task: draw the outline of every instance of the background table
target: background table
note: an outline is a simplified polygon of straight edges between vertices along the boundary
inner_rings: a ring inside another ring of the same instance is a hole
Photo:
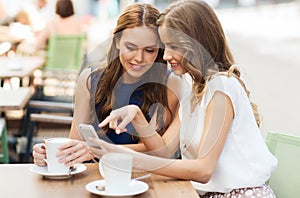
[[[12,110],[18,110],[23,109],[29,100],[33,93],[33,91],[31,87],[21,87],[17,89],[4,90],[6,89],[0,88],[0,113],[1,111]]]
[[[97,164],[87,164],[87,171],[74,175],[70,179],[57,180],[53,180],[45,178],[37,174],[30,172],[29,169],[32,164],[12,164],[6,165],[0,164],[0,189],[1,197],[10,198],[20,197],[27,198],[25,197],[36,198],[41,198],[76,197],[84,198],[101,197],[88,192],[85,188],[86,184],[93,181],[102,179],[99,173]],[[182,198],[189,197],[187,198],[199,197],[189,181],[174,179],[152,174],[151,177],[142,180],[149,185],[149,190],[142,194],[133,197],[150,198],[163,197]]]
[[[28,102],[33,93],[33,91],[31,87],[22,87],[22,88],[6,90],[2,88],[0,88],[0,118],[1,124],[0,131],[1,129],[0,135],[1,143],[2,155],[4,160],[2,162],[4,163],[8,163],[9,161],[8,145],[7,136],[7,128],[5,118],[5,111],[10,110],[20,110],[24,108]],[[0,180],[3,179],[0,175]],[[0,194],[1,192],[1,185],[0,187]],[[1,117],[3,116],[4,118]]]
[[[18,77],[20,78],[32,75],[35,69],[37,69],[41,67],[45,62],[45,58],[37,56],[16,56],[12,58],[4,57],[6,56],[0,57],[0,78],[7,78]],[[16,64],[20,65],[20,68],[18,68],[14,69],[14,64]]]

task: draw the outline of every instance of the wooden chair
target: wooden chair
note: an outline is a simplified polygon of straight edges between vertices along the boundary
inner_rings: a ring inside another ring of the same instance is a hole
[[[5,163],[5,164],[9,163],[9,153],[8,148],[7,135],[7,131],[6,124],[4,118],[0,118],[0,133],[1,143],[1,147],[2,153],[0,155],[0,163]]]
[[[27,142],[25,156],[22,162],[28,162],[31,153],[32,141],[34,135],[37,128],[37,123],[41,122],[55,124],[70,124],[73,116],[73,98],[77,77],[81,70],[81,66],[84,59],[84,49],[85,35],[81,34],[76,35],[54,35],[50,37],[47,49],[47,60],[42,72],[41,84],[37,86],[35,95],[29,103],[27,109],[26,116],[24,120],[24,126],[23,135],[27,137]],[[55,115],[55,113],[62,113],[66,114],[65,116]],[[54,91],[50,93],[52,89]]]
[[[268,132],[266,139],[266,142],[269,149],[278,160],[278,165],[276,169],[273,173],[269,181],[269,184],[274,191],[277,197],[280,198],[288,197],[289,198],[295,198],[299,197],[300,193],[300,149],[300,137],[293,136],[279,133]]]
[[[81,34],[76,35],[53,35],[49,38],[49,42],[47,48],[47,52],[46,63],[42,71],[41,81],[37,86],[37,92],[34,98],[38,100],[53,101],[71,101],[73,92],[75,87],[78,74],[81,70],[81,66],[83,62],[85,53],[84,45],[85,39],[85,35]]]

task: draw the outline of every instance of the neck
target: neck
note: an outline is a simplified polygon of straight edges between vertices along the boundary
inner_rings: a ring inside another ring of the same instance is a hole
[[[122,82],[128,84],[132,84],[137,82],[141,80],[142,78],[143,77],[138,78],[130,76],[129,74],[125,72],[123,75],[122,80]]]

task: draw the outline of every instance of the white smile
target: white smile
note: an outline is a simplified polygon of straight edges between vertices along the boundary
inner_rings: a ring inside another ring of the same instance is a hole
[[[140,70],[144,67],[143,66],[139,65],[132,65],[131,63],[131,68],[134,70]]]
[[[170,63],[171,67],[176,67],[180,64],[175,63]]]

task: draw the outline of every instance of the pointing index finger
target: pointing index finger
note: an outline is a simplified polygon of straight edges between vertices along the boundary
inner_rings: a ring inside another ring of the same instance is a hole
[[[103,127],[107,125],[110,121],[114,119],[112,115],[110,115],[104,119],[98,126],[102,128]]]

